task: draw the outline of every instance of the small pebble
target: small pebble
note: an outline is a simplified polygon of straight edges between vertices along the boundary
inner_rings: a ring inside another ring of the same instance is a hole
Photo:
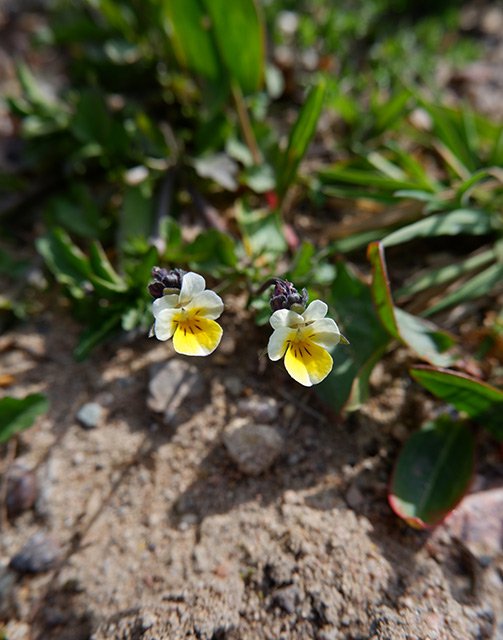
[[[272,465],[283,449],[283,438],[277,430],[267,425],[244,422],[238,419],[232,423],[224,433],[223,440],[229,454],[232,459],[243,473],[254,476],[259,475],[267,470]]]
[[[267,423],[272,422],[277,419],[279,412],[278,404],[275,398],[269,397],[256,397],[246,398],[239,401],[237,406],[238,412],[242,415],[248,416],[260,423]]]
[[[48,571],[56,566],[61,556],[61,550],[58,544],[48,535],[42,532],[38,532],[32,536],[19,552],[12,557],[9,564],[10,568],[20,573],[40,573]]]
[[[356,509],[362,505],[364,501],[364,497],[361,491],[355,483],[352,483],[346,493],[345,498],[348,505],[351,509]]]
[[[287,613],[291,614],[295,612],[296,607],[300,601],[300,591],[296,585],[290,585],[275,590],[272,597],[272,603],[280,608]]]
[[[235,377],[228,377],[224,379],[224,385],[229,394],[234,397],[238,397],[242,394],[243,390],[243,384],[239,378]]]
[[[95,402],[91,402],[83,405],[79,410],[77,414],[77,419],[84,429],[93,429],[99,426],[103,422],[105,415],[105,410],[101,405]]]
[[[14,463],[7,472],[7,485],[6,502],[7,512],[9,517],[14,517],[27,510],[31,509],[37,500],[38,492],[38,487],[35,474],[30,470],[20,463]]]
[[[149,408],[153,411],[164,414],[165,421],[169,423],[176,420],[181,408],[186,406],[190,409],[192,402],[203,395],[205,388],[205,380],[195,365],[177,358],[173,358],[161,366],[157,365],[153,366],[150,373],[151,377],[149,384],[149,395],[147,403]]]

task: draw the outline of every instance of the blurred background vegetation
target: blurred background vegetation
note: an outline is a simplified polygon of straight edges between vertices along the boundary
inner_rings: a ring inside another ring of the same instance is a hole
[[[471,81],[492,73],[492,55],[501,48],[500,16],[490,2],[375,0],[328,1],[252,0],[50,0],[43,3],[5,4],[0,38],[5,76],[1,86],[0,221],[1,324],[4,329],[41,309],[41,293],[54,279],[84,328],[74,354],[83,359],[100,343],[123,331],[147,332],[151,319],[147,285],[153,265],[186,267],[202,273],[222,292],[248,292],[250,311],[259,325],[268,321],[267,297],[255,298],[251,293],[270,276],[282,276],[326,299],[352,346],[335,351],[333,374],[319,387],[320,396],[337,412],[356,409],[366,400],[372,368],[400,343],[432,373],[451,368],[442,384],[415,370],[415,380],[457,408],[461,417],[482,421],[499,440],[503,434],[493,409],[501,405],[503,317],[501,312],[503,165],[501,94],[484,96],[484,85],[468,91]],[[459,372],[470,383],[459,392]],[[473,393],[486,399],[473,408]]]

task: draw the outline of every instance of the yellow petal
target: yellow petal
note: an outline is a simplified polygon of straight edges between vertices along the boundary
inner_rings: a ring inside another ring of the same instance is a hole
[[[205,356],[210,354],[216,349],[220,342],[223,331],[220,325],[213,320],[195,316],[193,317],[188,317],[177,325],[173,338],[173,344],[175,351],[183,355],[198,356]]]
[[[311,386],[320,382],[330,373],[333,365],[333,360],[329,353],[323,348],[311,342],[293,343],[285,354],[285,367],[292,378],[304,386]]]

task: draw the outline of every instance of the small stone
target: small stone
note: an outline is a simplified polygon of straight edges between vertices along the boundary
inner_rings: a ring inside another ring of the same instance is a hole
[[[149,613],[144,613],[141,618],[141,627],[142,631],[148,631],[146,630],[153,628],[156,623],[156,618],[153,614]]]
[[[88,430],[96,428],[103,422],[105,415],[105,410],[101,405],[95,402],[90,402],[83,405],[79,410],[76,417],[83,428]]]
[[[38,532],[32,536],[20,551],[11,558],[9,565],[10,568],[20,573],[39,573],[48,571],[56,566],[61,556],[61,550],[58,544],[48,535],[42,532]]]
[[[235,377],[229,377],[224,379],[224,385],[229,394],[234,397],[238,397],[242,394],[243,390],[243,384],[239,378]]]
[[[166,422],[173,422],[176,418],[183,403],[187,402],[189,406],[196,399],[202,396],[205,390],[205,384],[204,379],[196,366],[178,358],[174,358],[160,366],[155,364],[151,370],[151,378],[149,384],[149,396],[147,402],[148,406],[153,412],[163,413]]]
[[[347,503],[350,508],[355,509],[361,506],[364,500],[364,496],[356,484],[352,483],[346,493],[345,498]]]
[[[272,596],[272,603],[280,608],[288,614],[293,614],[300,601],[300,591],[296,585],[290,585],[275,590]]]
[[[283,447],[283,438],[275,429],[267,425],[251,423],[235,420],[224,433],[223,440],[230,456],[243,473],[254,476],[259,475],[269,469],[281,452]]]
[[[461,503],[440,527],[440,531],[446,529],[450,534],[462,541],[475,557],[481,560],[498,556],[503,550],[503,539],[501,535],[502,525],[501,515],[503,511],[503,487],[474,493],[465,497]]]
[[[0,619],[8,619],[14,617],[16,613],[16,607],[15,588],[17,579],[15,574],[6,568],[2,567],[0,571]]]
[[[38,486],[35,474],[21,463],[17,462],[10,467],[7,473],[7,483],[6,502],[7,512],[9,517],[14,517],[27,510],[31,509],[34,505],[37,499],[38,491]]]
[[[278,402],[273,397],[258,397],[254,397],[242,399],[237,406],[238,412],[242,415],[247,416],[261,423],[267,423],[272,422],[277,419],[279,412]]]

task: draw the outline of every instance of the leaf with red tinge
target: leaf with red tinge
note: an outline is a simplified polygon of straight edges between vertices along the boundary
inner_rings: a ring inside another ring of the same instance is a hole
[[[471,418],[490,431],[499,441],[503,441],[503,391],[480,380],[461,373],[445,369],[423,366],[412,367],[410,371],[413,378],[434,395],[442,400],[451,404],[459,411],[464,412]]]
[[[394,512],[412,527],[422,529],[434,526],[440,523],[459,502],[468,489],[472,477],[474,465],[474,438],[469,426],[444,415],[426,424],[406,442],[397,460],[388,497],[389,503]]]
[[[381,322],[390,335],[411,348],[420,358],[438,366],[445,366],[451,364],[456,358],[448,351],[455,343],[454,338],[431,322],[395,307],[392,298],[384,255],[384,250],[381,242],[371,242],[368,247],[368,257],[372,267],[372,281],[371,288],[372,296],[377,313]]]

